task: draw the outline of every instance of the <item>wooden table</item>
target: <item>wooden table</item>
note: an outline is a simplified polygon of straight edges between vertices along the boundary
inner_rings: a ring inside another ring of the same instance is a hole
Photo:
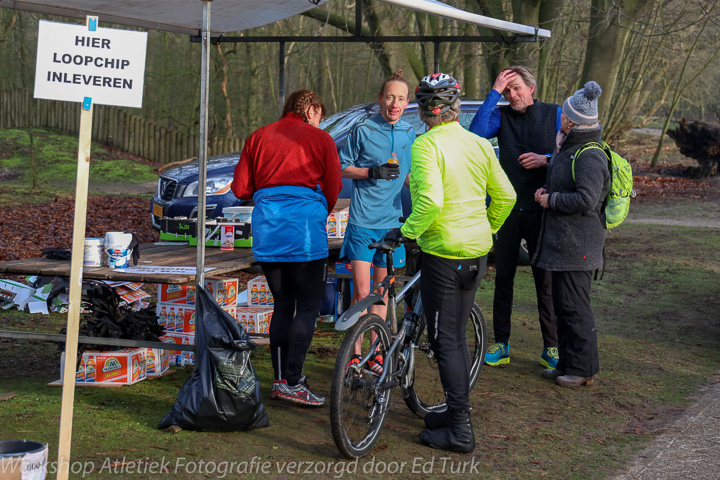
[[[162,266],[195,267],[197,263],[197,254],[196,247],[177,243],[159,242],[155,244],[142,244],[140,248],[140,258],[138,266]],[[123,281],[134,281],[146,283],[163,283],[182,284],[195,282],[196,274],[162,273],[133,273],[102,267],[83,267],[83,279]],[[251,248],[236,248],[232,250],[224,250],[214,247],[205,247],[205,267],[212,270],[206,270],[205,276],[221,275],[248,268],[257,263],[252,254]],[[52,260],[41,257],[14,261],[0,262],[0,273],[29,275],[58,276],[70,277],[71,260]],[[329,239],[330,252],[337,252],[342,244],[342,239]]]

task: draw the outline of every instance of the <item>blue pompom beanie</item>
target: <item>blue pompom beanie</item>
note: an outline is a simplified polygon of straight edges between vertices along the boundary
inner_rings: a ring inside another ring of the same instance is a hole
[[[597,82],[593,81],[588,81],[583,88],[577,90],[572,96],[567,98],[563,104],[562,108],[563,112],[571,122],[581,125],[591,125],[598,122],[598,104],[597,100],[603,91]]]

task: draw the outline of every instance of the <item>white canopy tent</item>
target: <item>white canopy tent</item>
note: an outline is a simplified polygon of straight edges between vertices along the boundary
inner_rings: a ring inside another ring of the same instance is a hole
[[[551,32],[548,30],[491,18],[486,16],[479,15],[456,8],[436,0],[380,0],[382,2],[451,19],[456,20],[489,28],[518,34],[529,35],[536,35],[540,38],[550,38]]]
[[[195,35],[203,29],[202,16],[202,0],[124,0],[120,2],[113,0],[0,0],[0,7],[84,19],[88,15],[99,16],[103,22]],[[328,2],[330,0],[214,0],[209,30],[212,34],[238,31],[264,25],[293,16]],[[456,8],[436,0],[379,0],[386,3],[443,17],[516,34],[534,35],[537,28],[479,15]],[[550,38],[550,30],[538,29],[538,37]]]
[[[4,0],[0,0],[0,7],[84,19],[89,15],[99,16],[102,22],[187,34],[196,35],[203,30],[203,0]],[[223,33],[243,30],[268,24],[299,14],[329,0],[310,1],[306,0],[216,0],[212,2],[211,33]]]
[[[294,16],[331,0],[89,0],[0,0],[0,8],[4,8],[83,19],[89,16],[97,16],[101,22],[201,36],[202,40],[199,166],[199,185],[206,185],[207,153],[209,56],[212,35],[238,31],[260,26]],[[550,32],[539,28],[498,20],[457,9],[436,0],[380,0],[387,3],[489,28],[537,38],[550,38]],[[69,465],[74,393],[74,367],[71,360],[77,352],[77,325],[79,321],[79,309],[75,308],[76,319],[69,314],[66,343],[68,362],[64,377],[58,458],[58,479],[68,479],[68,471],[62,469],[62,465]],[[75,224],[83,227],[73,235],[73,258],[79,257],[79,279],[81,284],[82,260],[81,250],[85,232],[85,222],[80,223]],[[201,239],[197,249],[197,285],[204,285],[204,268],[205,246]],[[201,188],[198,200],[198,212],[206,212],[205,188]],[[199,237],[205,230],[205,215],[199,215],[197,229]],[[80,248],[75,248],[79,238]],[[82,192],[87,195],[87,188]]]

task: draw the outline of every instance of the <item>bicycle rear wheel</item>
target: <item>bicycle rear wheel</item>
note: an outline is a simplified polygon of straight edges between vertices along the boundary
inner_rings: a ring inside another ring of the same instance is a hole
[[[403,389],[403,397],[411,411],[423,418],[428,412],[440,412],[446,410],[445,395],[440,379],[437,360],[430,346],[426,325],[426,318],[422,315],[418,327],[418,332],[415,339],[414,364],[413,372],[409,373],[412,377],[409,387]],[[478,305],[474,304],[467,323],[466,334],[467,346],[471,361],[469,376],[471,390],[475,385],[484,361],[487,342],[487,335],[484,317]]]
[[[390,334],[387,325],[377,314],[366,314],[361,317],[356,325],[347,332],[340,347],[333,374],[330,399],[330,414],[332,436],[340,452],[348,458],[357,458],[367,453],[373,446],[383,426],[389,406],[391,389],[382,389],[378,382],[380,375],[365,365],[359,363],[349,366],[358,339],[362,339],[361,356],[366,357],[370,353],[381,352],[384,356],[383,368],[391,372],[393,367],[392,358],[384,354],[390,349]],[[377,340],[371,341],[371,332],[377,336]]]

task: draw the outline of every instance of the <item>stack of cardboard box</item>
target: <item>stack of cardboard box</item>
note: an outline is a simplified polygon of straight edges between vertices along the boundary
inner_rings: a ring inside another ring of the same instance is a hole
[[[191,285],[161,284],[158,287],[158,300],[156,310],[158,317],[158,323],[164,327],[165,333],[161,338],[162,342],[188,345],[195,345],[195,326],[196,322],[195,299],[195,287]],[[206,282],[206,289],[222,308],[235,318],[237,318],[236,307],[237,302],[238,278],[217,278],[207,277]],[[192,352],[177,351],[169,351],[173,363],[180,366],[194,363],[194,356]]]
[[[249,281],[247,285],[248,302],[248,306],[237,306],[237,319],[249,333],[258,333],[265,334],[269,333],[269,327],[272,316],[274,303],[274,299],[264,276],[258,276]]]

